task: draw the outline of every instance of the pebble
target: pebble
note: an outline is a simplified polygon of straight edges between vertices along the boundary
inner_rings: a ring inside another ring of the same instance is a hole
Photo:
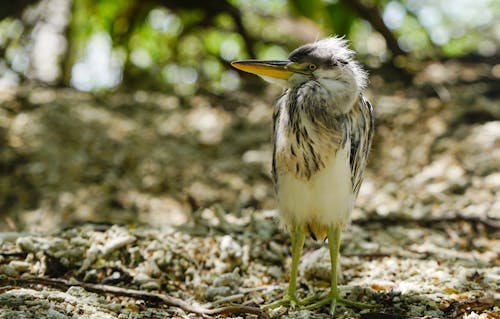
[[[21,273],[24,272],[29,271],[32,265],[29,263],[24,261],[14,260],[10,262],[9,261],[9,266],[13,268],[17,272]]]
[[[271,276],[276,279],[281,278],[283,274],[283,271],[281,267],[276,266],[272,266],[268,268],[267,273]]]
[[[13,277],[18,276],[19,273],[18,272],[15,268],[9,265],[0,265],[0,273],[5,275],[8,276]]]
[[[135,274],[133,282],[134,281],[136,283],[143,284],[150,281],[151,279],[151,277],[146,274],[142,273],[140,273],[136,275]]]
[[[133,243],[136,239],[135,237],[131,236],[124,236],[122,237],[114,238],[108,242],[107,242],[105,246],[101,248],[103,255],[106,255],[112,252],[128,245],[129,244]]]
[[[161,286],[160,283],[154,280],[150,280],[140,285],[140,288],[144,290],[160,290]]]
[[[231,287],[225,286],[217,286],[215,287],[208,287],[203,294],[203,298],[206,300],[211,301],[215,300],[216,297],[220,296],[225,297],[230,295],[233,294],[233,290]]]
[[[70,318],[68,317],[62,313],[52,308],[50,309],[48,309],[46,314],[48,318],[55,319],[63,319]]]
[[[230,273],[226,273],[219,276],[214,279],[213,286],[219,287],[224,286],[232,287],[236,287],[239,285],[240,279],[241,278],[239,274],[237,269],[234,269],[236,270]]]
[[[236,264],[239,264],[243,255],[243,250],[240,244],[236,241],[230,236],[228,235],[224,235],[220,241],[221,259],[224,260],[232,259],[233,264],[236,260]]]

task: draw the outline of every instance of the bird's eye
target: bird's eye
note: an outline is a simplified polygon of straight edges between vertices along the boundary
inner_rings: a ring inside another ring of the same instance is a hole
[[[314,64],[309,64],[308,67],[309,70],[312,71],[316,70],[317,68],[318,67]]]

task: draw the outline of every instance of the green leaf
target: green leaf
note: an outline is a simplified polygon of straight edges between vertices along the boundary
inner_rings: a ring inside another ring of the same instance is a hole
[[[316,18],[321,15],[322,10],[324,6],[321,0],[290,0],[290,3],[295,10],[301,15],[309,18],[312,19]]]
[[[345,35],[349,34],[350,30],[357,18],[350,9],[346,7],[340,3],[334,3],[326,6],[325,11],[325,28],[326,28],[333,33],[340,35]]]

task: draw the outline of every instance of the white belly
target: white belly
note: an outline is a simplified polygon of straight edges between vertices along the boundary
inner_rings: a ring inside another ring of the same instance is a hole
[[[349,162],[349,146],[347,142],[344,149],[338,149],[335,156],[331,157],[323,169],[313,174],[309,180],[296,178],[292,172],[282,172],[278,175],[277,182],[277,188],[279,207],[284,222],[286,226],[299,225],[309,226],[320,233],[324,233],[326,227],[334,225],[345,225],[348,221],[353,206],[354,200],[352,189],[351,174]]]

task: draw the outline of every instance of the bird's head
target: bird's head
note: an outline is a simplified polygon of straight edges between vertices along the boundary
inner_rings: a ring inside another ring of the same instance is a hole
[[[258,75],[270,82],[278,84],[285,87],[292,87],[303,84],[309,81],[315,81],[325,89],[333,94],[344,94],[347,92],[356,96],[362,91],[366,84],[366,74],[356,61],[353,58],[354,52],[347,47],[347,43],[343,38],[331,37],[319,41],[304,45],[291,52],[288,60],[270,60],[266,61],[258,60],[243,60],[232,62],[231,65],[240,70]]]

